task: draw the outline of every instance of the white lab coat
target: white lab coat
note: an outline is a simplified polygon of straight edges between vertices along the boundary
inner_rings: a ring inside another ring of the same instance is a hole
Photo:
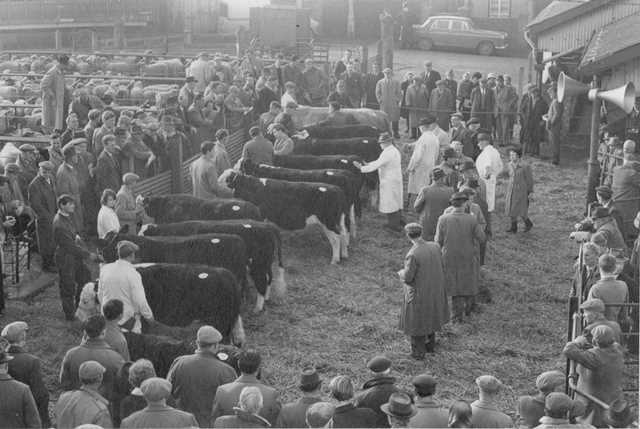
[[[409,173],[408,182],[408,194],[418,194],[422,189],[430,183],[430,173],[437,164],[440,151],[438,139],[432,131],[425,131],[414,144],[413,152],[407,168]]]
[[[499,152],[491,145],[487,145],[482,151],[476,160],[476,165],[480,178],[486,184],[486,199],[489,212],[493,212],[495,208],[497,177],[503,170],[503,163]]]
[[[394,213],[402,209],[403,205],[403,185],[401,163],[401,154],[395,146],[391,145],[382,151],[378,159],[362,166],[361,173],[369,173],[377,170],[379,177],[379,212],[387,214]]]

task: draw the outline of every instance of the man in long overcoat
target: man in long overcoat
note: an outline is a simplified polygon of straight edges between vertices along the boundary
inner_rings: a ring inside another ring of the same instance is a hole
[[[481,128],[488,130],[493,130],[493,119],[496,101],[495,98],[495,92],[487,86],[487,79],[484,78],[480,80],[479,85],[472,90],[471,95],[471,117],[476,117],[480,120]]]
[[[422,227],[422,238],[427,241],[432,241],[435,235],[437,223],[439,218],[447,207],[449,207],[450,198],[454,192],[453,188],[445,184],[446,174],[441,168],[437,167],[432,170],[433,182],[421,190],[414,204],[414,207],[419,216],[419,220]]]
[[[393,134],[395,138],[399,138],[400,105],[402,101],[403,95],[400,82],[392,79],[393,73],[390,68],[386,68],[383,70],[384,78],[378,81],[376,85],[376,98],[380,107],[378,108],[387,114],[392,125]]]
[[[549,141],[551,145],[553,153],[553,157],[552,162],[554,165],[558,165],[560,160],[560,143],[562,123],[563,106],[558,99],[555,87],[549,87],[548,93],[551,100],[547,116],[546,129],[547,127]]]
[[[517,233],[517,226],[518,218],[522,218],[525,225],[525,232],[529,231],[533,225],[528,216],[529,199],[533,191],[533,177],[531,167],[527,164],[522,162],[522,149],[518,148],[514,148],[509,151],[510,160],[508,171],[509,178],[505,200],[505,207],[507,216],[509,216],[511,221],[511,227],[507,232]]]
[[[35,212],[37,217],[36,222],[36,230],[38,245],[38,251],[42,257],[43,269],[49,271],[55,270],[54,265],[54,248],[52,223],[57,210],[54,174],[54,165],[49,161],[44,161],[39,164],[39,170],[38,174],[29,185],[28,190],[28,194],[29,204]]]
[[[448,131],[449,127],[450,114],[453,113],[452,108],[454,104],[455,97],[447,87],[444,80],[438,80],[436,83],[436,87],[431,93],[429,99],[429,111],[436,116],[439,127],[444,131]]]
[[[379,81],[385,77],[379,70],[378,64],[374,61],[371,66],[371,72],[364,75],[363,82],[364,80],[364,98],[363,107],[378,110],[379,106],[376,95],[376,89],[378,81]]]
[[[45,73],[40,84],[42,93],[42,126],[48,132],[58,129],[60,130],[64,129],[64,110],[65,88],[65,80],[64,73],[65,69],[68,65],[69,59],[67,55],[61,55],[53,66]]]
[[[420,224],[410,223],[405,226],[405,231],[413,246],[405,257],[404,266],[398,273],[404,284],[404,301],[400,318],[400,327],[407,336],[411,337],[411,356],[415,359],[422,360],[426,352],[433,353],[435,346],[435,333],[440,330],[443,325],[449,321],[449,311],[447,297],[444,286],[444,278],[440,248],[436,243],[423,240],[421,236],[422,228]]]
[[[118,158],[116,139],[114,135],[107,135],[103,137],[102,142],[104,148],[98,157],[95,171],[97,194],[100,196],[105,189],[111,189],[115,191],[120,188],[121,183],[120,162]]]
[[[436,127],[435,116],[428,114],[420,122],[419,128],[421,133],[420,137],[413,145],[413,152],[411,157],[407,166],[408,180],[407,191],[409,195],[409,205],[411,205],[415,197],[430,181],[431,170],[436,166],[440,151],[439,141],[432,130]]]
[[[475,296],[478,292],[479,268],[479,248],[478,244],[484,242],[486,238],[485,233],[474,215],[466,212],[464,203],[469,199],[465,193],[454,193],[451,198],[451,203],[454,208],[452,212],[441,216],[438,221],[436,229],[435,242],[439,244],[442,251],[446,290],[447,295],[452,296],[452,309],[454,321],[462,322],[465,315],[469,315],[475,303]]]
[[[412,83],[408,86],[405,95],[405,106],[408,111],[408,121],[412,139],[418,138],[417,132],[419,125],[421,119],[425,117],[428,106],[428,102],[429,96],[426,91],[426,87],[418,76],[414,76],[412,79]]]
[[[513,129],[513,125],[515,121],[518,104],[518,95],[511,83],[511,77],[506,75],[501,79],[502,75],[498,77],[498,85],[496,89],[497,124],[497,129],[499,145],[504,146],[511,144]]]

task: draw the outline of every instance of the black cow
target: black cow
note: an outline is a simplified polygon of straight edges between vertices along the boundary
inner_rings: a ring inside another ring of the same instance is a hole
[[[378,129],[374,127],[366,125],[329,126],[313,125],[304,128],[308,133],[310,138],[329,139],[354,138],[355,137],[368,137],[377,140],[380,133]]]
[[[208,221],[190,221],[157,225],[151,224],[145,225],[141,228],[140,235],[149,236],[184,236],[217,233],[237,235],[243,239],[246,247],[249,260],[249,273],[255,284],[258,294],[258,298],[256,302],[255,312],[262,311],[265,299],[268,299],[271,288],[267,286],[273,283],[273,293],[276,298],[282,298],[286,292],[286,285],[284,277],[284,270],[282,260],[282,246],[280,230],[271,223],[247,220]],[[274,278],[272,267],[276,254],[278,259],[278,266]]]
[[[338,186],[321,183],[294,182],[272,179],[259,178],[248,176],[232,170],[227,170],[221,177],[234,192],[234,196],[253,202],[259,207],[264,216],[282,228],[289,230],[303,229],[307,225],[316,223],[320,225],[332,247],[332,258],[331,263],[338,263],[341,258],[348,258],[349,236],[345,221],[348,211],[348,207],[344,193]]]
[[[357,137],[346,139],[315,139],[295,140],[295,144],[293,152],[295,154],[328,155],[356,155],[368,162],[376,160],[381,153],[381,149],[376,139]]]
[[[356,234],[356,223],[355,216],[361,217],[360,191],[363,184],[363,175],[353,173],[347,170],[335,169],[321,169],[307,170],[278,167],[264,164],[256,165],[245,159],[240,166],[243,173],[263,178],[269,178],[297,182],[309,182],[326,183],[340,187],[343,191],[350,209],[348,218],[351,235],[355,238]]]
[[[155,223],[163,223],[178,222],[190,220],[215,220],[238,219],[245,219],[264,220],[259,210],[253,203],[236,199],[214,199],[210,200],[198,198],[188,194],[172,194],[161,196],[150,196],[143,199],[146,214],[153,218]]]
[[[134,235],[127,235],[111,232],[100,242],[102,246],[101,253],[107,263],[114,262],[117,258],[116,246],[119,241],[128,240],[138,245],[140,249],[136,254],[136,261],[140,263],[202,264],[225,268],[232,272],[240,283],[244,284],[246,280],[246,269],[248,261],[246,248],[243,239],[236,235],[226,234],[211,234],[195,236],[177,237],[146,237]]]

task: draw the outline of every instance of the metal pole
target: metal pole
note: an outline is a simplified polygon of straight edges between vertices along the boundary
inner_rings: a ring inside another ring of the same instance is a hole
[[[596,200],[595,188],[598,186],[598,176],[599,164],[597,159],[597,155],[599,144],[600,103],[597,98],[598,97],[593,97],[592,106],[590,140],[590,147],[588,165],[588,184],[586,202],[587,206],[592,202]],[[597,90],[597,76],[594,74],[591,86],[592,86],[592,90]]]

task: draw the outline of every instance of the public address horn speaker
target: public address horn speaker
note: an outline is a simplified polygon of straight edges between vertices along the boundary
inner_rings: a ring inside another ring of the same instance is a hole
[[[565,75],[564,72],[561,72],[558,79],[557,89],[558,101],[562,102],[566,96],[577,95],[587,93],[589,100],[594,101],[600,99],[610,102],[621,108],[625,113],[629,114],[634,109],[636,96],[634,84],[630,82],[618,88],[606,91],[601,91],[597,89],[593,89],[587,84],[575,80]]]

